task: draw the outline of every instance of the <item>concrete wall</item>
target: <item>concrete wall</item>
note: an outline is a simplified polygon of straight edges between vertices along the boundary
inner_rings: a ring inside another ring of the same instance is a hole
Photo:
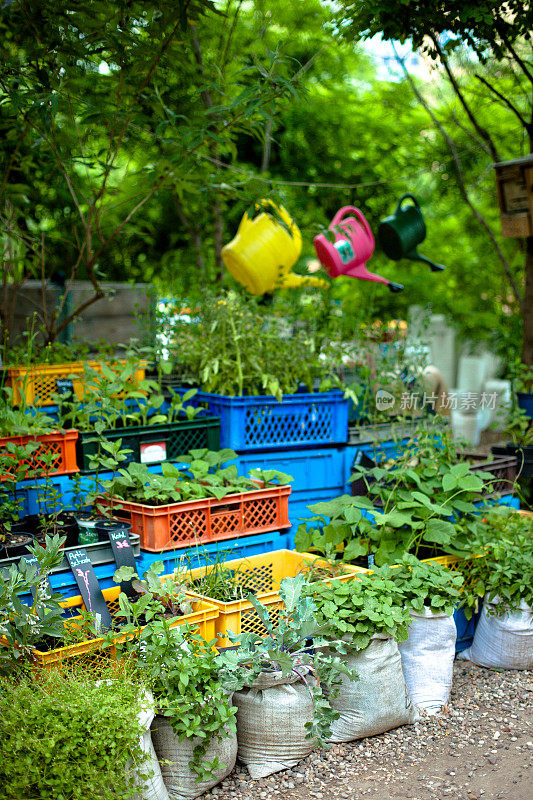
[[[106,296],[88,307],[71,327],[71,340],[91,342],[104,340],[109,344],[125,342],[132,338],[148,338],[150,323],[153,337],[154,328],[155,296],[151,284],[140,283],[135,285],[118,283],[103,283],[102,287],[106,292]],[[16,343],[22,333],[29,328],[34,313],[42,314],[43,303],[42,290],[40,281],[28,281],[19,292],[17,298],[12,329],[13,333],[12,344]],[[81,281],[73,283],[69,289],[67,303],[72,311],[81,303],[93,294],[93,286],[88,282]],[[60,297],[65,290],[52,285],[46,288],[45,299],[47,307],[51,309],[57,306]],[[138,318],[140,314],[145,320],[144,324],[140,324]]]

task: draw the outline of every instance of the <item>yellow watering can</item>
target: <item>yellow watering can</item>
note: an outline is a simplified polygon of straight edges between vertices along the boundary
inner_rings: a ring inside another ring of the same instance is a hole
[[[302,238],[299,229],[284,207],[278,206],[271,201],[263,200],[255,205],[260,213],[252,219],[245,213],[233,240],[222,249],[222,257],[227,268],[236,280],[240,283],[253,295],[261,295],[272,292],[277,288],[293,288],[304,285],[327,286],[327,282],[319,278],[308,276],[301,276],[291,272],[292,267],[300,256],[302,245]],[[285,224],[286,228],[278,221],[261,209],[270,206]]]

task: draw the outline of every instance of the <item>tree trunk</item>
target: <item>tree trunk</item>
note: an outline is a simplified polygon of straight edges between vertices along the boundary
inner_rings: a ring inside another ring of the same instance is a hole
[[[533,237],[527,237],[526,242],[525,284],[523,322],[523,344],[522,359],[523,363],[529,366],[533,366]]]

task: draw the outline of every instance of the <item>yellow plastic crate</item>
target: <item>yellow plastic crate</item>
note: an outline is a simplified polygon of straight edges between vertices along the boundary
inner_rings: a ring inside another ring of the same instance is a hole
[[[422,563],[429,563],[434,562],[446,567],[450,569],[454,568],[460,559],[456,556],[450,555],[444,555],[442,556],[429,558],[427,559],[422,559]]]
[[[83,398],[84,382],[84,370],[86,365],[101,373],[101,361],[88,361],[56,365],[38,364],[29,366],[11,367],[6,367],[6,386],[13,390],[13,404],[19,406],[24,404],[37,406],[50,405],[52,401],[52,395],[56,393],[56,380],[72,378],[75,396],[79,399]],[[144,380],[145,374],[146,362],[141,362],[132,379],[137,383]],[[125,363],[119,361],[114,363]],[[110,366],[114,366],[111,361]]]
[[[240,583],[246,583],[247,588],[255,592],[258,599],[276,619],[283,605],[279,592],[281,582],[284,578],[293,577],[302,572],[306,573],[315,562],[317,566],[326,567],[328,563],[311,554],[305,554],[287,550],[281,550],[224,562],[224,568],[236,570],[236,580]],[[265,635],[265,628],[252,603],[247,600],[224,602],[197,593],[197,597],[216,606],[220,613],[216,623],[216,633],[221,635],[218,642],[219,647],[229,646],[233,644],[227,636],[228,630],[235,634],[252,632],[261,635]],[[213,565],[191,569],[187,574],[187,579],[192,580],[202,577],[214,569]],[[345,566],[346,573],[336,579],[343,581],[352,580],[355,575],[367,571],[359,567]]]
[[[107,645],[102,637],[85,641],[48,651],[40,651],[34,648],[33,655],[35,663],[46,670],[59,666],[67,660],[84,656],[109,657],[116,658],[116,649],[115,645],[135,637],[135,633],[115,635],[112,644]],[[181,616],[172,626],[191,625],[195,627],[198,634],[206,641],[210,641],[215,638],[216,630],[216,622],[219,615],[219,611],[215,604],[196,595],[187,593],[187,597],[193,602],[193,613]],[[118,598],[120,594],[120,586],[104,589],[103,594],[112,616],[119,610]],[[61,603],[62,608],[76,608],[80,610],[86,610],[81,595],[76,595]],[[75,627],[78,617],[74,616],[65,622]],[[144,629],[140,627],[139,632]]]

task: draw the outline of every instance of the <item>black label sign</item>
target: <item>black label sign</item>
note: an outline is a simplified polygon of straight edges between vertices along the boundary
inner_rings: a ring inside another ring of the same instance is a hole
[[[41,573],[38,561],[35,556],[24,556],[23,559],[26,564],[33,566],[33,565],[37,566],[37,574]],[[42,582],[44,583],[46,592],[52,594],[53,590],[50,581],[49,576],[42,577]],[[36,599],[36,587],[32,585],[31,589],[31,593],[34,600]]]
[[[59,378],[56,381],[56,390],[58,394],[66,395],[70,395],[74,394],[73,379]]]
[[[91,562],[85,548],[80,548],[66,553],[72,571],[84,602],[86,609],[94,615],[99,626],[103,629],[109,629],[112,625],[112,618],[101,590]]]
[[[107,531],[117,568],[124,566],[132,567],[136,572],[136,567],[135,560],[128,533],[126,530],[109,530]],[[136,594],[135,590],[132,588],[131,581],[124,581],[120,583],[121,591],[131,597]]]

